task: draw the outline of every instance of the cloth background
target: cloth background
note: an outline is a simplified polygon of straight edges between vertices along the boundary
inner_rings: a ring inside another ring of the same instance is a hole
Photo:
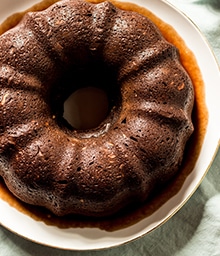
[[[197,190],[187,203],[168,221],[163,225],[144,237],[126,245],[111,249],[99,251],[78,252],[72,251],[65,251],[51,248],[36,244],[26,240],[14,234],[0,226],[0,256],[9,256],[13,255],[24,256],[46,256],[50,255],[57,256],[111,256],[119,255],[134,256],[139,255],[166,256],[186,256],[190,255],[199,256],[220,256],[220,149],[208,173]],[[168,0],[174,5],[184,12],[200,29],[207,39],[219,63],[220,63],[220,0]]]

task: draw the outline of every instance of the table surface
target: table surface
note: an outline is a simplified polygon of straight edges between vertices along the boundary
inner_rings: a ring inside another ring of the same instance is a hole
[[[65,251],[48,247],[33,243],[14,234],[0,226],[0,256],[20,255],[25,256],[29,255],[36,256],[52,255],[57,256],[61,255],[66,256],[75,255],[73,256],[82,255],[100,256],[123,255],[132,256],[136,255],[171,256],[169,255],[184,256],[190,255],[199,256],[215,256],[220,255],[220,150],[218,150],[216,157],[208,173],[199,187],[187,203],[169,220],[163,225],[142,238],[125,245],[115,248],[106,250],[82,252],[72,251]],[[169,0],[169,2],[181,10],[196,24],[207,39],[216,57],[219,64],[220,62],[220,0]]]

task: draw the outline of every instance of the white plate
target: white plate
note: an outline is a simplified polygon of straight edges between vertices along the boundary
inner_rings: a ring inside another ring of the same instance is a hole
[[[190,49],[194,52],[201,70],[205,84],[206,96],[206,102],[209,113],[209,120],[208,127],[203,146],[195,167],[186,180],[177,194],[171,198],[151,215],[128,227],[116,231],[110,232],[96,228],[76,228],[60,229],[54,226],[49,226],[40,221],[36,221],[28,216],[18,211],[3,200],[0,200],[0,221],[1,225],[18,234],[35,242],[46,245],[58,248],[76,250],[87,250],[108,248],[126,243],[142,236],[148,233],[168,220],[173,214],[177,212],[190,197],[201,182],[209,167],[212,161],[219,143],[220,133],[220,120],[219,115],[220,103],[219,99],[220,91],[220,80],[219,69],[215,59],[209,47],[201,34],[191,21],[180,12],[165,1],[157,0],[136,0],[135,3],[145,7],[154,13],[164,21],[172,25],[178,32],[185,41]],[[23,10],[39,0],[1,0],[0,18],[0,22],[12,12]]]

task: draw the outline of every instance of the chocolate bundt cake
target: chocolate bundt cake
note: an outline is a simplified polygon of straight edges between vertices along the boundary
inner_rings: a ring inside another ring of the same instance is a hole
[[[164,39],[157,27],[147,18],[135,12],[122,10],[107,2],[95,4],[80,0],[62,0],[52,5],[43,11],[27,13],[19,24],[0,36],[0,173],[10,191],[17,197],[26,203],[45,207],[57,215],[76,214],[91,216],[103,216],[115,213],[132,202],[144,202],[156,188],[171,179],[179,170],[182,160],[186,143],[193,131],[191,116],[194,98],[192,82],[180,62],[178,50]],[[74,128],[63,118],[64,104],[69,95],[80,88],[84,87],[89,83],[104,90],[108,96],[109,106],[106,118],[96,127],[87,130]]]

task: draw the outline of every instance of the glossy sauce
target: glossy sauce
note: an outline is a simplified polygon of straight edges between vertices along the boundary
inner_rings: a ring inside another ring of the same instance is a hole
[[[136,11],[148,17],[158,26],[165,38],[179,49],[181,61],[193,81],[195,93],[195,103],[193,111],[193,121],[195,130],[186,148],[182,167],[178,175],[161,190],[156,193],[142,206],[131,206],[114,216],[99,219],[84,217],[74,216],[56,217],[48,211],[42,208],[28,205],[22,202],[11,194],[6,187],[1,176],[0,179],[0,197],[18,210],[38,221],[42,221],[49,225],[57,226],[61,228],[76,227],[98,227],[105,230],[112,231],[120,229],[131,225],[152,214],[180,190],[185,180],[193,169],[200,151],[206,131],[208,116],[208,112],[205,103],[204,82],[203,84],[202,76],[194,56],[190,49],[188,49],[184,41],[172,27],[164,22],[159,18],[147,10],[134,4],[112,2],[118,7],[122,9]],[[0,34],[17,24],[24,14],[23,12],[12,16],[0,27]],[[35,11],[44,9],[52,3],[58,0],[48,0],[36,5],[32,8],[28,9],[28,11],[33,10]],[[90,0],[90,2],[102,2],[99,0]]]

